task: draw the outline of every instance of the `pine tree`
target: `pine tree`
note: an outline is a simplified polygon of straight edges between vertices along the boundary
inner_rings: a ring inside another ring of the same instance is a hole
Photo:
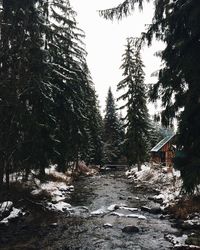
[[[200,138],[199,134],[200,126],[199,120],[200,116],[199,97],[200,96],[199,77],[200,68],[199,57],[200,47],[199,42],[200,2],[195,0],[186,1],[184,0],[172,1],[168,0],[164,1],[161,0],[157,1],[153,1],[155,6],[155,11],[153,20],[146,33],[143,37],[151,44],[154,35],[159,39],[166,43],[166,47],[161,54],[161,58],[165,63],[163,69],[160,70],[158,83],[154,86],[151,92],[151,98],[153,101],[159,98],[162,100],[163,110],[161,114],[163,125],[170,125],[177,116],[179,123],[178,128],[178,139],[177,141],[181,156],[177,156],[175,164],[181,171],[184,189],[188,192],[194,192],[197,187],[200,183],[200,157],[199,150]],[[126,0],[117,7],[100,12],[106,18],[112,19],[115,17],[119,19],[130,14],[137,2],[142,9],[143,0]]]
[[[129,164],[129,165],[136,164],[138,165],[138,170],[142,169],[140,164],[146,160],[147,155],[149,131],[148,112],[146,104],[146,98],[144,82],[144,76],[143,65],[140,54],[140,48],[137,47],[138,39],[132,39],[128,38],[125,52],[123,56],[123,62],[121,67],[123,72],[124,79],[118,83],[118,90],[125,89],[125,93],[118,99],[122,99],[126,103],[121,107],[127,109],[127,114],[125,118],[127,120],[126,127],[126,139],[125,144],[126,154]]]
[[[106,105],[104,121],[104,157],[105,157],[104,161],[111,163],[113,163],[119,160],[120,156],[120,148],[119,146],[121,142],[121,138],[120,133],[121,133],[119,120],[116,109],[115,101],[112,93],[111,88],[109,88],[107,97],[106,101]]]

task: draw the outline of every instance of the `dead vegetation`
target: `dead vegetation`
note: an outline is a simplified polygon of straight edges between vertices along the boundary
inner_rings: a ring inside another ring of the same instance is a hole
[[[170,214],[174,214],[172,215],[177,219],[185,220],[189,218],[192,219],[191,216],[193,216],[200,213],[200,195],[197,196],[187,197],[182,198],[176,203],[168,207],[168,210]]]

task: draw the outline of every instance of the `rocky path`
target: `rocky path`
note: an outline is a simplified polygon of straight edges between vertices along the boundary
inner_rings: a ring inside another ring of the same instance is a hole
[[[148,197],[154,195],[149,189],[136,186],[124,177],[122,172],[110,172],[105,174],[92,177],[84,178],[79,179],[75,184],[75,190],[72,196],[68,201],[72,206],[71,210],[65,212],[60,214],[40,214],[39,212],[31,219],[20,222],[19,221],[5,229],[0,229],[1,238],[0,245],[0,249],[46,249],[50,250],[63,249],[83,249],[94,250],[99,249],[103,250],[116,249],[126,249],[137,250],[141,249],[152,250],[161,249],[165,250],[171,248],[172,244],[164,238],[166,234],[175,233],[176,229],[173,228],[168,220],[160,219],[160,214],[153,214],[140,208],[146,206],[155,208],[156,204],[149,200]]]

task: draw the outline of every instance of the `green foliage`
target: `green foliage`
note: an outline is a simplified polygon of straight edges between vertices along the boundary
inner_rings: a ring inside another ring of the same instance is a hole
[[[75,18],[76,14],[72,9],[68,1],[60,0],[53,0],[5,1],[0,2],[0,111],[0,155],[2,160],[0,167],[0,186],[6,173],[6,182],[9,184],[9,174],[14,171],[25,170],[27,174],[33,169],[39,170],[44,176],[44,169],[49,166],[50,162],[57,163],[60,170],[64,171],[67,164],[73,161],[84,160],[94,163],[100,162],[102,157],[102,124],[96,97],[89,75],[85,58],[86,54],[82,40],[84,34],[77,26]]]
[[[150,93],[152,102],[161,98],[163,109],[161,116],[161,121],[166,126],[171,126],[174,118],[178,118],[178,148],[184,152],[196,162],[200,159],[199,147],[200,141],[199,130],[200,132],[200,104],[199,100],[200,92],[200,87],[199,83],[200,79],[200,46],[199,42],[200,36],[199,30],[200,16],[200,2],[196,0],[191,0],[187,1],[183,0],[172,1],[168,0],[153,1],[155,6],[154,18],[148,28],[147,32],[143,34],[143,38],[147,40],[150,45],[154,37],[165,42],[166,48],[160,54],[161,58],[164,62],[163,67],[159,72],[159,78],[157,84],[154,85]],[[177,165],[181,172],[183,179],[183,187],[189,192],[194,189],[193,184],[196,186],[200,184],[199,179],[199,171],[200,165],[195,164],[195,168],[190,164],[183,164],[184,167]],[[112,19],[115,17],[119,19],[124,16],[129,15],[134,8],[135,4],[139,3],[141,7],[144,1],[130,0],[125,0],[122,4],[115,8],[100,12],[104,17]],[[193,174],[188,174],[191,170]],[[188,178],[191,180],[188,182]]]
[[[144,76],[143,65],[140,54],[140,39],[132,39],[128,38],[125,52],[123,55],[123,61],[122,66],[124,79],[118,83],[118,90],[125,90],[125,93],[121,95],[120,99],[124,100],[125,104],[121,108],[127,108],[127,114],[125,118],[126,122],[125,126],[127,130],[125,138],[125,150],[129,165],[135,164],[139,165],[146,160],[148,151],[149,131],[150,127],[147,107],[146,104],[146,96],[144,82]]]
[[[116,162],[120,159],[122,152],[121,144],[123,139],[123,131],[121,126],[120,125],[120,121],[117,113],[115,101],[110,87],[109,89],[106,101],[106,107],[104,121],[104,132],[103,136],[104,140],[104,160],[105,162],[114,163]]]

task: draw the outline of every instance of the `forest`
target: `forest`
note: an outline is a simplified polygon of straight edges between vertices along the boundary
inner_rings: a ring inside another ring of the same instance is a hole
[[[145,166],[151,164],[151,149],[164,138],[168,135],[175,135],[175,142],[173,164],[173,170],[166,169],[166,173],[180,173],[180,194],[198,201],[194,211],[199,215],[200,159],[200,8],[200,2],[196,0],[156,0],[124,0],[117,6],[99,11],[98,15],[107,20],[118,21],[130,15],[134,15],[134,10],[138,8],[142,10],[146,2],[153,2],[155,8],[152,23],[142,32],[140,37],[127,37],[120,67],[122,71],[121,81],[116,82],[118,97],[114,96],[113,91],[108,83],[108,91],[105,100],[105,110],[102,114],[95,86],[87,61],[87,44],[84,43],[85,33],[79,26],[76,19],[76,12],[72,7],[69,0],[1,0],[0,5],[0,220],[4,218],[9,206],[13,206],[16,182],[21,183],[20,190],[17,195],[19,200],[23,199],[26,187],[30,191],[27,199],[32,205],[44,208],[43,196],[48,200],[49,195],[40,194],[35,201],[32,196],[36,180],[42,185],[49,181],[48,173],[53,169],[57,176],[53,179],[65,181],[65,185],[75,183],[83,173],[93,171],[98,174],[104,165],[126,165],[129,171],[128,175],[136,181],[144,179]],[[156,72],[157,82],[149,87],[145,83],[144,64],[140,53],[145,45],[151,46],[155,39],[164,42],[165,48],[157,53],[162,62],[162,67]],[[151,117],[148,110],[148,102],[161,102],[162,111]],[[153,175],[158,176],[154,168]],[[67,184],[66,177],[71,180]],[[177,190],[170,191],[174,195]],[[87,249],[103,249],[92,247]],[[64,186],[64,192],[69,189]],[[174,122],[178,124],[174,129]],[[65,249],[55,247],[51,249]],[[121,207],[117,206],[113,211]],[[70,192],[75,190],[69,188]],[[84,174],[85,179],[89,178]]]

